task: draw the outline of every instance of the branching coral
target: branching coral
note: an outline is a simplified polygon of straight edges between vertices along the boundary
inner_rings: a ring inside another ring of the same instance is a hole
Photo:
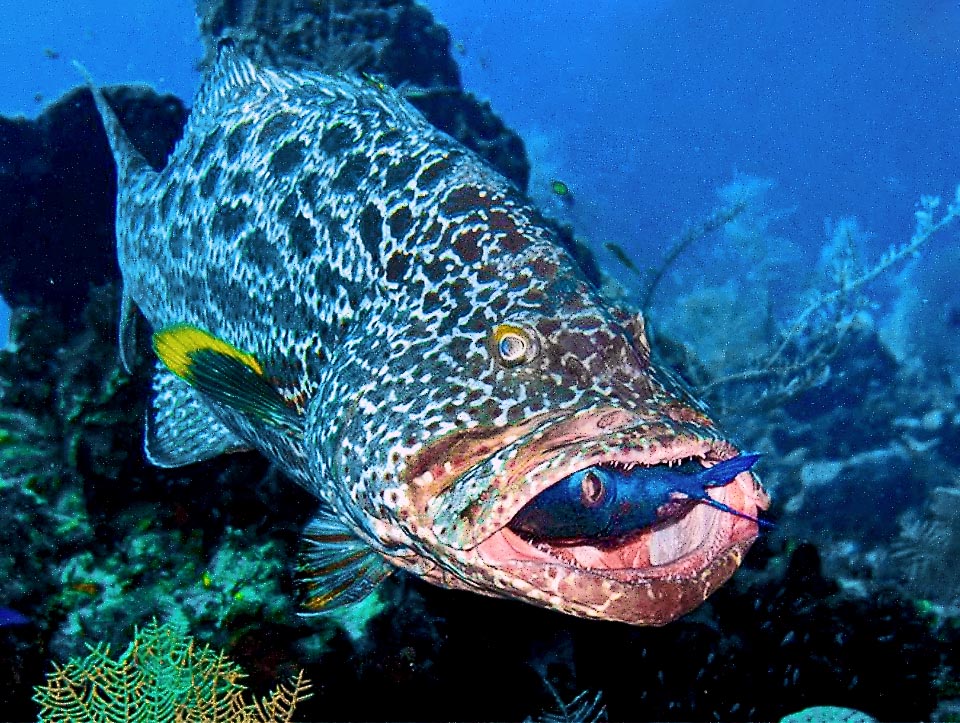
[[[568,702],[565,702],[561,696],[551,684],[545,679],[544,681],[555,701],[556,711],[552,712],[545,711],[539,719],[528,717],[524,723],[602,723],[608,720],[606,706],[601,704],[602,693],[598,692],[593,694],[588,691],[583,691]]]
[[[216,653],[208,646],[198,647],[193,639],[175,626],[153,622],[135,632],[134,639],[117,659],[110,658],[108,646],[101,644],[90,649],[90,655],[72,660],[48,675],[46,684],[36,687],[34,698],[41,710],[39,720],[43,723],[137,723],[221,722],[242,723],[290,721],[297,704],[310,696],[310,684],[301,673],[287,685],[281,684],[267,696],[259,700],[247,701],[242,670],[222,653]]]
[[[642,294],[641,310],[648,315],[654,296],[664,276],[676,260],[698,241],[733,221],[747,209],[749,198],[756,193],[756,189],[745,186],[742,194],[731,194],[723,205],[697,224],[690,225],[672,242],[666,258],[654,272]]]
[[[910,240],[902,245],[894,245],[872,265],[858,268],[854,260],[854,251],[858,235],[857,225],[850,220],[837,224],[829,247],[830,275],[835,288],[815,291],[795,318],[782,328],[772,345],[747,368],[736,372],[716,376],[698,387],[699,394],[722,401],[732,387],[742,390],[737,399],[737,407],[777,403],[821,382],[830,375],[830,361],[842,346],[846,336],[864,319],[859,315],[867,303],[863,290],[871,282],[900,263],[915,256],[932,237],[953,224],[960,218],[960,186],[955,198],[939,216],[940,197],[923,196],[916,214],[916,229]]]

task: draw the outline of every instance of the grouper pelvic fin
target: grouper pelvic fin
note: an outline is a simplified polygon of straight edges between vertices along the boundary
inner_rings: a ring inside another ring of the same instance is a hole
[[[395,569],[382,556],[355,535],[336,514],[323,507],[303,532],[307,546],[303,554],[300,572],[308,593],[304,605],[310,613],[325,613],[342,606],[358,602],[370,594]]]
[[[176,376],[213,401],[271,426],[284,428],[302,436],[302,422],[300,416],[265,376],[263,369],[254,356],[238,349],[229,343],[189,324],[175,324],[157,331],[153,337],[153,348],[161,362]]]
[[[153,413],[147,415],[144,449],[146,458],[153,465],[167,468],[178,467],[203,461],[227,453],[247,450],[251,447],[235,435],[212,415],[207,405],[200,400],[194,390],[160,363],[153,380]]]

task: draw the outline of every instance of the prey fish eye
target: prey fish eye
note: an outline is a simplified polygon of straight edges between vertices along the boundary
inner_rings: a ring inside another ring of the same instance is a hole
[[[603,502],[606,495],[606,487],[602,479],[592,472],[589,472],[582,477],[580,491],[580,500],[583,505],[588,508],[594,507]]]
[[[493,331],[492,340],[497,359],[503,366],[513,367],[525,362],[531,361],[537,354],[537,346],[533,335],[521,327],[510,324],[499,324]]]

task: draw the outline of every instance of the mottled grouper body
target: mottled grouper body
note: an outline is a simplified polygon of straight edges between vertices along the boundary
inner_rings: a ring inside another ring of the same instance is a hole
[[[397,92],[371,79],[260,68],[226,48],[195,101],[187,128],[164,170],[156,172],[136,153],[100,92],[95,94],[118,165],[117,249],[125,289],[120,351],[129,360],[133,309],[138,306],[152,327],[158,367],[144,445],[150,461],[175,467],[240,449],[258,449],[321,500],[320,510],[306,531],[307,609],[319,612],[363,597],[397,567],[442,586],[521,600],[580,616],[661,625],[696,607],[733,573],[758,532],[756,514],[768,501],[750,470],[709,489],[710,496],[736,515],[702,502],[681,505],[649,526],[569,543],[510,525],[512,520],[536,495],[583,469],[689,464],[713,465],[739,455],[699,407],[652,365],[642,319],[605,305],[523,195],[466,149],[427,123]]]

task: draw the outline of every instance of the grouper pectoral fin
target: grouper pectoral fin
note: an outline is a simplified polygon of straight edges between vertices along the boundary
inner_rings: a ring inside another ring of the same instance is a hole
[[[150,463],[156,466],[170,468],[196,463],[227,453],[247,450],[251,447],[235,435],[214,417],[192,388],[166,368],[159,366],[153,381],[153,410],[147,416],[144,446],[145,455]]]
[[[310,613],[323,613],[361,600],[373,592],[376,587],[393,572],[394,567],[366,543],[359,539],[353,531],[330,510],[323,508],[304,530],[306,545],[302,559],[300,572],[308,593],[304,605]]]
[[[161,362],[176,376],[214,402],[230,408],[248,417],[253,421],[285,429],[298,436],[302,436],[302,420],[296,411],[265,376],[263,369],[255,357],[197,327],[187,324],[175,324],[157,331],[153,336],[153,348]]]

